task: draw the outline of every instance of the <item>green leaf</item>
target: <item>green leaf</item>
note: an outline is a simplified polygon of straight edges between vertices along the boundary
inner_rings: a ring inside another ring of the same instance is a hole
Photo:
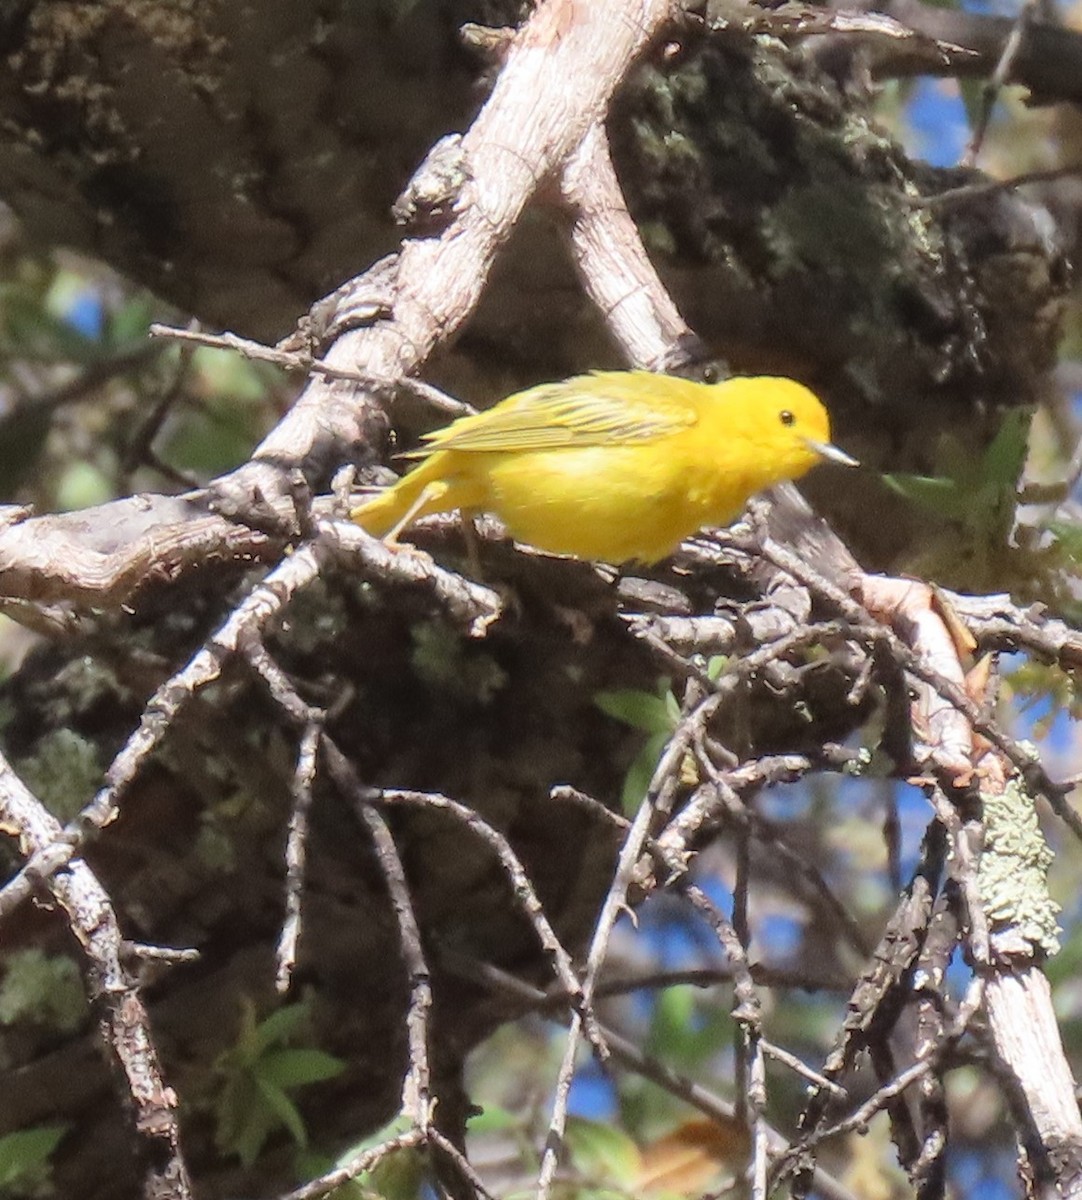
[[[372,1185],[384,1200],[417,1200],[427,1175],[427,1162],[424,1154],[415,1148],[403,1148],[380,1162],[369,1174]]]
[[[981,459],[981,479],[1013,494],[1026,461],[1029,430],[1033,414],[1027,409],[1012,409],[1003,416],[999,429]]]
[[[595,693],[594,701],[598,708],[607,715],[625,724],[648,733],[671,732],[672,726],[665,701],[661,698],[648,692],[632,689],[619,689]]]
[[[48,1182],[48,1160],[69,1127],[65,1124],[57,1124],[18,1131],[0,1137],[0,1189],[4,1195],[32,1194]]]
[[[1082,525],[1072,522],[1055,520],[1048,522],[1046,527],[1055,537],[1060,550],[1071,563],[1077,566],[1082,565]]]
[[[931,510],[950,516],[961,517],[968,510],[969,500],[962,493],[957,480],[945,477],[934,477],[900,473],[884,473],[882,478],[886,485],[898,494]]]
[[[301,1114],[284,1090],[262,1078],[257,1074],[254,1078],[259,1097],[277,1120],[274,1124],[280,1124],[285,1127],[297,1144],[303,1147],[307,1145],[307,1132]]]
[[[223,1148],[235,1153],[245,1167],[251,1167],[256,1161],[265,1143],[278,1124],[269,1106],[262,1104],[248,1111],[233,1143]]]
[[[621,793],[621,807],[626,815],[634,815],[645,798],[659,759],[670,737],[670,730],[665,730],[649,738],[629,767],[625,777]]]
[[[730,656],[721,654],[712,656],[707,660],[706,669],[706,673],[709,679],[713,681],[717,681],[728,664]]]
[[[632,1185],[641,1167],[641,1157],[637,1146],[627,1134],[611,1125],[571,1116],[567,1124],[566,1142],[572,1165],[582,1174],[593,1180],[602,1180],[618,1185]]]
[[[361,1154],[408,1131],[412,1127],[409,1118],[403,1115],[399,1114],[382,1127],[370,1135],[349,1146],[339,1154],[335,1161],[337,1166],[343,1166]]]
[[[215,1141],[219,1148],[235,1152],[243,1132],[257,1103],[254,1084],[249,1074],[231,1076],[225,1081],[215,1100],[214,1108],[215,1118]]]
[[[342,1073],[346,1064],[334,1056],[317,1049],[296,1048],[267,1051],[252,1068],[258,1079],[286,1089],[331,1079]]]
[[[260,1022],[253,1031],[253,1045],[262,1050],[276,1044],[283,1044],[300,1031],[308,1017],[307,1005],[300,1003],[282,1006]]]
[[[137,294],[106,315],[104,338],[113,353],[147,342],[149,326],[154,316],[154,309],[147,294]]]
[[[484,1134],[500,1132],[516,1129],[521,1126],[521,1118],[508,1109],[496,1104],[486,1104],[481,1112],[475,1112],[468,1118],[470,1134]]]
[[[704,1000],[704,994],[691,986],[680,985],[663,989],[657,998],[650,1030],[648,1045],[651,1052],[666,1060],[692,1069],[707,1060],[730,1040],[732,1024],[728,1013],[712,1006]]]
[[[0,988],[0,1025],[9,1025],[19,1021],[28,1021],[42,1027],[71,1032],[80,1027],[87,1018],[87,1005],[84,987],[79,969],[73,960],[63,955],[49,956],[36,947],[10,952],[5,958],[5,969]]]
[[[982,454],[975,459],[969,447],[956,438],[944,437],[939,444],[937,458],[943,475],[934,477],[902,474],[884,475],[884,481],[895,491],[939,515],[961,521],[969,536],[965,541],[1003,542],[1012,527],[1017,500],[1018,481],[1025,461],[1028,430],[1033,416],[1028,409],[1014,409],[1003,413],[995,435]]]
[[[75,461],[66,465],[57,481],[55,499],[55,505],[59,511],[76,511],[104,503],[114,498],[113,484],[105,472],[93,463],[86,461]]]
[[[385,1158],[372,1172],[363,1172],[355,1181],[332,1193],[333,1200],[359,1200],[375,1191],[386,1200],[416,1200],[428,1170],[424,1155],[413,1149],[406,1148]],[[410,1127],[409,1119],[401,1115],[371,1135],[351,1145],[335,1158],[334,1165],[340,1167],[346,1165],[359,1155],[407,1131]]]

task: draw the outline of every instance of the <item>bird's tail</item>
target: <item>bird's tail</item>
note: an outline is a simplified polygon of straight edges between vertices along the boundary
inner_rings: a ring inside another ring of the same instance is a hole
[[[483,499],[468,481],[449,475],[445,454],[437,453],[427,458],[390,488],[368,499],[350,512],[351,518],[368,532],[377,537],[395,536],[420,517],[457,508],[470,509],[483,507]]]

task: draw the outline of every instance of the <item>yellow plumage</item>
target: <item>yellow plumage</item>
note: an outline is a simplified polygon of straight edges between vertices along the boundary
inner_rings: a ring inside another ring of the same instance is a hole
[[[821,458],[848,459],[830,443],[829,418],[817,396],[796,381],[773,377],[738,377],[709,385],[640,371],[595,372],[513,394],[487,411],[458,420],[426,437],[427,447],[414,455],[423,461],[394,486],[356,508],[350,515],[369,532],[382,537],[425,515],[441,511],[492,512],[504,522],[515,539],[547,551],[596,560],[653,562],[665,557],[687,536],[705,525],[726,523],[736,517],[752,494],[781,481],[800,477]]]

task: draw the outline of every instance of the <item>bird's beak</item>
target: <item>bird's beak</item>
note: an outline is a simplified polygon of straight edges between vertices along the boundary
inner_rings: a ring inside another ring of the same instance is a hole
[[[856,467],[860,465],[857,460],[836,446],[831,443],[820,442],[806,437],[805,442],[810,448],[824,459],[838,464],[850,467]]]

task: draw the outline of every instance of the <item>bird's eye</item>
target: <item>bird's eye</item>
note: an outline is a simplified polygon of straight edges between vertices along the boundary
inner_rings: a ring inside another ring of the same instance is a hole
[[[792,426],[795,421],[795,416],[790,410],[782,410],[779,415],[779,419],[784,426]]]
[[[716,366],[712,365],[706,365],[701,372],[702,381],[707,384],[716,384],[721,378],[720,373]]]

